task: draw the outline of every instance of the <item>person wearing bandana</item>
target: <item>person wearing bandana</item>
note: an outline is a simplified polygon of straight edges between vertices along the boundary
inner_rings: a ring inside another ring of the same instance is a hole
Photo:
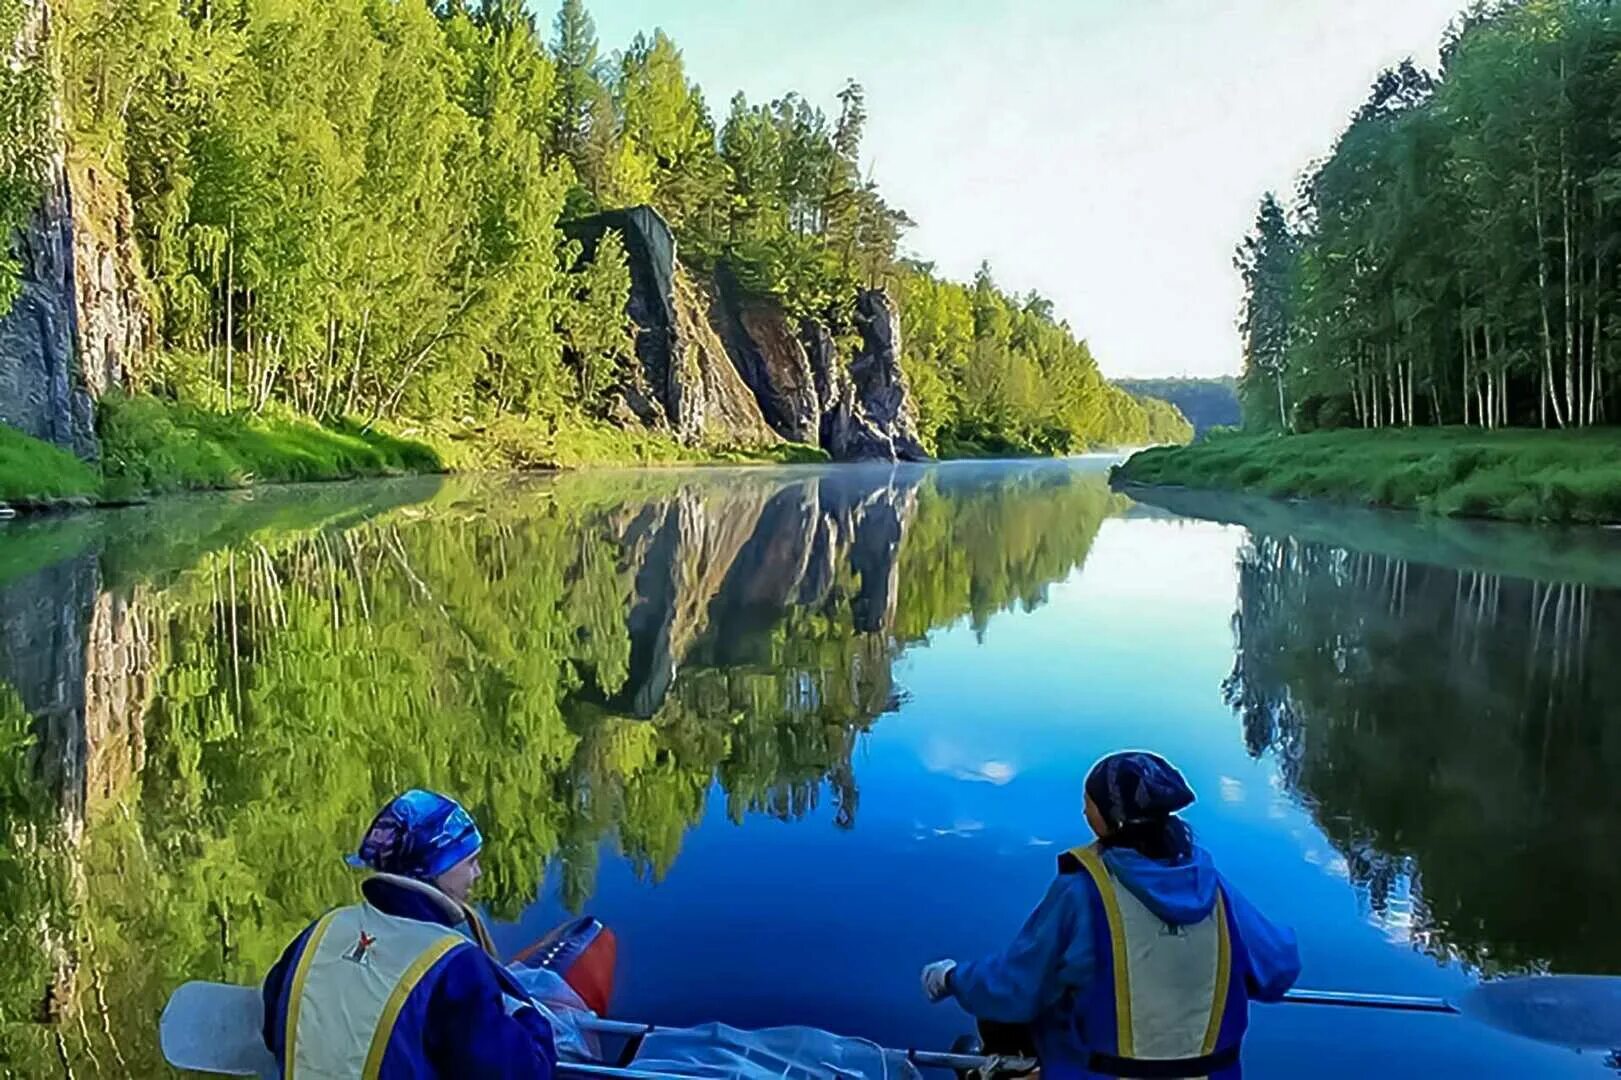
[[[1240,1051],[1251,1001],[1278,1001],[1299,977],[1300,961],[1294,933],[1269,921],[1224,878],[1179,813],[1196,799],[1184,777],[1164,757],[1141,750],[1107,755],[1092,767],[1084,784],[1084,813],[1097,840],[1059,856],[1057,877],[1012,944],[1000,952],[962,965],[947,959],[930,964],[922,972],[923,992],[936,1003],[951,997],[978,1021],[987,1052],[1034,1053],[1047,1080],[1098,1077],[1204,1077],[1231,1080],[1241,1077]]]
[[[557,1067],[552,1029],[511,974],[497,962],[482,923],[466,901],[479,876],[482,838],[471,816],[451,798],[432,792],[411,789],[392,800],[378,813],[348,864],[372,872],[361,884],[362,901],[324,914],[290,944],[264,981],[264,1040],[287,1078],[361,1077],[365,1080],[448,1077],[498,1077],[516,1080],[551,1080]]]

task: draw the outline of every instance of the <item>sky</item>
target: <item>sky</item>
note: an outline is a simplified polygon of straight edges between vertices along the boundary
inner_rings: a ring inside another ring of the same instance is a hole
[[[661,27],[674,39],[719,119],[737,89],[762,102],[794,89],[836,114],[835,94],[851,76],[865,86],[870,117],[863,157],[887,200],[917,219],[905,247],[953,279],[968,280],[983,259],[1006,290],[1041,292],[1089,343],[1106,376],[1236,374],[1242,361],[1235,321],[1242,290],[1231,257],[1266,189],[1291,192],[1302,167],[1326,153],[1379,70],[1409,56],[1433,69],[1439,39],[1463,0],[590,0],[605,54],[624,47],[636,32]],[[550,19],[552,0],[531,0]]]

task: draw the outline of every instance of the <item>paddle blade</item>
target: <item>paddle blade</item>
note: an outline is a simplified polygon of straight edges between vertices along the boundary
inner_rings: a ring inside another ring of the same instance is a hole
[[[1465,1015],[1500,1030],[1546,1043],[1577,1049],[1621,1049],[1621,976],[1547,975],[1518,977],[1483,983],[1469,991],[1458,1004]]]
[[[199,1072],[240,1076],[275,1077],[280,1074],[274,1058],[262,1042],[263,1005],[259,988],[196,981],[184,984],[171,995],[160,1020],[160,1046],[165,1059],[175,1068]]]

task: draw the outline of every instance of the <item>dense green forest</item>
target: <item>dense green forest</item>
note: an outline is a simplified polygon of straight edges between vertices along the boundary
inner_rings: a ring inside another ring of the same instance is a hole
[[[1045,588],[1078,568],[1105,518],[1125,504],[1097,478],[1063,470],[979,473],[967,468],[883,489],[835,474],[791,482],[731,475],[581,474],[528,485],[452,480],[439,490],[368,488],[368,503],[343,491],[135,509],[101,537],[85,535],[107,517],[62,519],[28,529],[41,563],[10,567],[0,593],[14,619],[35,611],[65,641],[93,642],[82,665],[96,753],[74,772],[74,733],[51,724],[58,693],[0,641],[0,908],[0,1070],[143,1076],[156,1072],[156,1016],[168,991],[190,977],[255,981],[311,915],[352,897],[356,879],[339,858],[380,802],[405,785],[439,786],[464,796],[489,838],[481,897],[504,919],[531,903],[542,880],[577,908],[593,893],[599,853],[612,844],[646,880],[664,876],[718,788],[734,821],[751,812],[792,820],[823,806],[834,828],[855,825],[859,811],[856,740],[898,702],[891,671],[902,651],[961,619],[983,632],[997,610],[1043,603]]]
[[[625,251],[611,240],[585,269],[559,224],[604,208],[650,203],[673,225],[682,259],[700,272],[724,259],[745,287],[849,335],[857,289],[886,286],[904,307],[904,368],[915,390],[921,430],[931,448],[1044,452],[1185,438],[1188,428],[1166,407],[1141,403],[1106,384],[1087,348],[1040,295],[1010,296],[984,272],[969,287],[948,282],[898,252],[910,218],[887,203],[862,165],[866,102],[859,83],[844,85],[831,115],[794,91],[766,103],[735,96],[718,111],[687,75],[678,46],[658,30],[608,52],[580,0],[566,0],[548,29],[518,0],[336,0],[312,5],[275,0],[78,0],[56,13],[71,173],[111,177],[130,193],[144,298],[155,319],[155,350],[136,373],[141,389],[211,409],[262,414],[289,411],[330,423],[478,426],[516,416],[542,429],[601,419],[633,353]],[[0,133],[0,228],[17,225],[37,198],[39,125],[21,124]],[[45,123],[41,57],[0,77],[0,106]],[[0,0],[0,36],[16,24],[22,0]]]
[[[1215,427],[1237,426],[1243,421],[1238,396],[1238,380],[1231,375],[1210,378],[1177,377],[1158,379],[1116,379],[1113,384],[1135,396],[1161,400],[1173,405],[1193,427],[1197,435]]]
[[[1432,74],[1407,63],[1383,73],[1328,155],[1307,172],[1291,206],[1268,194],[1236,258],[1247,289],[1241,320],[1246,357],[1242,388],[1248,424],[1284,430],[1450,424],[1573,428],[1614,422],[1621,406],[1616,347],[1621,311],[1614,303],[1621,217],[1621,12],[1604,0],[1523,0],[1475,5],[1459,17],[1442,43],[1440,71]]]

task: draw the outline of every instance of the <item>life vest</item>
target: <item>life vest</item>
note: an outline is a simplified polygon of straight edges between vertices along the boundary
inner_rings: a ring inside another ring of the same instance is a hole
[[[468,937],[443,925],[390,915],[365,902],[328,913],[314,925],[292,976],[286,1012],[284,1077],[288,1080],[374,1079],[378,1076],[398,1018],[412,991],[439,961],[457,947],[477,947]]]
[[[1074,848],[1060,861],[1061,872],[1087,874],[1092,882],[1094,952],[1098,976],[1074,1004],[1079,1033],[1091,1053],[1086,1069],[1094,1075],[1129,1077],[1204,1077],[1236,1066],[1242,1034],[1247,1024],[1247,1000],[1242,979],[1233,979],[1233,937],[1225,898],[1219,886],[1212,912],[1196,923],[1172,927],[1113,877],[1096,845]]]

